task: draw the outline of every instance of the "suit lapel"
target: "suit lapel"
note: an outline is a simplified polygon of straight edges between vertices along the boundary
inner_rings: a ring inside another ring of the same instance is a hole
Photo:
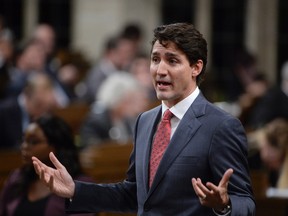
[[[187,111],[180,122],[172,138],[166,151],[163,156],[162,161],[161,161],[153,182],[149,191],[149,196],[153,192],[173,162],[183,149],[189,142],[192,138],[198,129],[201,125],[200,121],[196,118],[205,114],[205,107],[206,103],[204,97],[200,94],[193,103]],[[147,160],[149,164],[149,156]],[[147,179],[148,182],[148,177]],[[148,172],[147,175],[148,176]]]

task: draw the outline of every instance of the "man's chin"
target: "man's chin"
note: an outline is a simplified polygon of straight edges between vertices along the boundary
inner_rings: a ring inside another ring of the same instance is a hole
[[[156,92],[157,98],[160,100],[170,100],[171,99],[171,95],[170,95],[166,92]]]
[[[162,95],[157,95],[158,100],[164,101],[169,99],[167,98],[169,97],[166,97]]]

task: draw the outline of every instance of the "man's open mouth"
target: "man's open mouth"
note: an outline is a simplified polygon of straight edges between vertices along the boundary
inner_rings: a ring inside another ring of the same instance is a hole
[[[172,84],[169,82],[161,81],[157,81],[157,86],[167,86]]]

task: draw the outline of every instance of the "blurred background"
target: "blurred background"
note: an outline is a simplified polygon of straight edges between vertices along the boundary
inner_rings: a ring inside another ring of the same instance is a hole
[[[203,34],[208,43],[208,62],[206,78],[199,88],[209,100],[240,119],[247,132],[249,148],[248,158],[255,195],[257,199],[258,215],[287,215],[288,179],[288,28],[288,0],[282,0],[0,0],[0,156],[2,160],[0,170],[0,187],[2,187],[9,173],[21,163],[19,152],[24,134],[29,123],[47,113],[58,116],[65,120],[71,127],[85,172],[97,181],[109,182],[123,179],[132,145],[133,125],[139,113],[159,104],[155,96],[149,73],[150,53],[153,30],[158,25],[176,22],[191,22]]]
[[[148,51],[150,47],[149,42],[151,38],[153,28],[160,24],[181,21],[192,22],[207,38],[209,46],[209,66],[210,76],[215,80],[218,93],[217,97],[226,97],[225,92],[230,81],[228,77],[233,69],[237,55],[244,50],[250,52],[257,57],[259,70],[263,72],[272,83],[280,82],[280,69],[283,63],[288,58],[287,53],[288,44],[287,40],[288,4],[285,0],[184,0],[173,1],[169,0],[82,0],[0,0],[0,13],[5,19],[6,26],[11,29],[17,41],[27,39],[38,23],[49,23],[54,27],[57,34],[57,47],[63,49],[70,49],[80,51],[91,62],[95,61],[101,54],[103,41],[109,36],[120,30],[128,23],[134,23],[139,24],[143,32],[143,47]]]

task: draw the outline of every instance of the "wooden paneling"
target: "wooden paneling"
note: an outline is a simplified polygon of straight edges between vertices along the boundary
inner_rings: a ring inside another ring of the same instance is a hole
[[[18,168],[21,166],[22,162],[20,154],[20,152],[16,150],[0,150],[0,190],[1,190],[6,180],[11,172],[17,168]]]
[[[87,104],[79,104],[75,103],[77,104],[72,104],[67,107],[63,108],[56,109],[52,112],[67,122],[70,126],[74,134],[76,135],[80,132],[79,131],[84,119],[88,113],[90,108],[89,107]]]
[[[89,175],[98,183],[110,183],[122,181],[125,179],[129,163],[129,157],[131,153],[133,147],[131,143],[124,144],[114,143],[106,143],[99,146],[91,146],[83,151],[82,151],[80,155],[80,159],[84,169],[85,173]],[[105,212],[97,214],[100,216],[134,216],[137,214],[119,213],[108,213]]]
[[[85,172],[94,178],[96,182],[103,183],[107,183],[121,181],[125,179],[129,163],[129,158],[133,147],[131,143],[126,144],[112,143],[106,143],[99,146],[91,146],[87,148],[80,153],[80,159]]]

